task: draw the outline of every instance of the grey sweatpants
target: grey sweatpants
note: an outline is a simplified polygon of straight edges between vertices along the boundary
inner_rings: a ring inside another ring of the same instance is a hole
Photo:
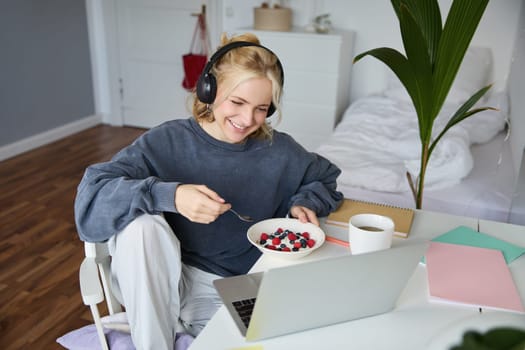
[[[205,272],[196,268],[182,264],[181,260],[180,243],[170,227],[162,216],[144,214],[133,221],[122,231],[109,240],[109,249],[111,256],[112,287],[116,298],[124,305],[130,325],[133,342],[137,349],[172,350],[176,332],[183,332],[197,336],[222,303],[211,282],[221,276]]]

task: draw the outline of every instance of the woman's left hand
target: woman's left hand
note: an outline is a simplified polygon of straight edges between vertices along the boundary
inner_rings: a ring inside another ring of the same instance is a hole
[[[312,210],[302,206],[294,206],[290,209],[290,213],[292,217],[296,218],[300,221],[304,223],[306,222],[310,222],[315,225],[319,227],[319,221],[315,212]]]

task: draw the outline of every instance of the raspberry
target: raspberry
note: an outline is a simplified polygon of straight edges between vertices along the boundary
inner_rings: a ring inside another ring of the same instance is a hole
[[[276,232],[280,234],[281,232],[282,234],[283,230],[282,228],[278,228]]]
[[[305,239],[309,239],[310,237],[310,236],[309,232],[303,232],[302,235]]]
[[[315,245],[315,241],[312,239],[308,239],[307,244],[308,247],[311,248]]]
[[[269,236],[267,233],[261,233],[260,239],[261,241],[265,240],[264,241],[268,240]]]
[[[272,239],[272,244],[276,246],[279,245],[280,245],[281,241],[282,240],[278,237],[276,237]]]
[[[296,248],[301,248],[302,245],[301,244],[299,241],[296,241],[293,246]]]
[[[297,239],[297,235],[292,232],[290,232],[289,234],[288,232],[287,238],[291,241],[293,241]]]

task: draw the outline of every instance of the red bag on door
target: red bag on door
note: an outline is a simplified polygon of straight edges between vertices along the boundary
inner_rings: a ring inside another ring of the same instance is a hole
[[[183,61],[184,77],[182,85],[185,89],[190,91],[194,89],[197,81],[207,62],[208,56],[208,38],[204,15],[205,14],[199,14],[197,23],[194,31],[189,53],[182,56]]]

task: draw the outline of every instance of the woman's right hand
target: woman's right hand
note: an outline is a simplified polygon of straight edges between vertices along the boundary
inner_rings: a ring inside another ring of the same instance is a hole
[[[231,208],[230,204],[226,203],[224,199],[215,192],[204,185],[182,184],[177,187],[175,194],[175,207],[178,212],[192,222],[207,224],[216,220],[218,216],[222,214]]]

